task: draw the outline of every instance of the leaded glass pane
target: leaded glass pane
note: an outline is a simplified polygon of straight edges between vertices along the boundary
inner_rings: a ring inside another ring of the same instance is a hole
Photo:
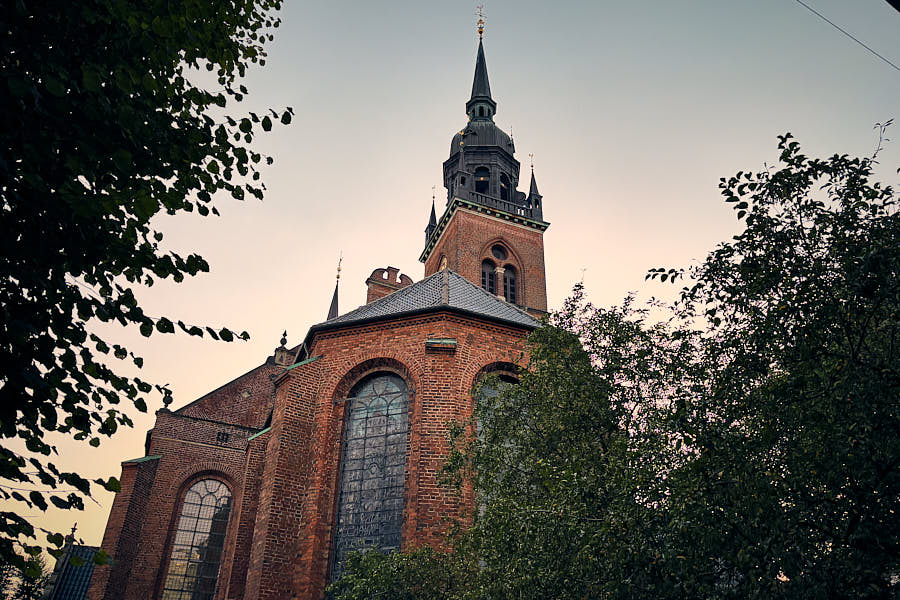
[[[400,549],[406,461],[406,449],[408,430],[408,389],[403,379],[393,374],[379,374],[364,380],[351,391],[343,445],[341,473],[332,567],[332,580],[339,579],[347,553],[355,550],[376,549],[387,552]]]
[[[185,495],[173,542],[168,571],[162,595],[163,600],[211,600],[215,594],[216,584],[224,539],[231,507],[231,494],[227,487],[218,480],[208,479],[194,483]]]

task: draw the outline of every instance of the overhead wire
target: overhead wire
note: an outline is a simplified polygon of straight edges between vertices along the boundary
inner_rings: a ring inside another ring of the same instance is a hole
[[[874,55],[898,71],[900,71],[900,67],[895,64],[880,54],[857,38],[823,15],[807,4],[802,0],[794,0],[799,4],[838,30],[846,36],[853,40]]]

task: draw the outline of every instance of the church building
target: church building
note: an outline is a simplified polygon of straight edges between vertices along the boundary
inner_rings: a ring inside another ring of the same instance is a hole
[[[393,267],[375,269],[366,281],[368,303],[340,315],[336,291],[327,320],[312,326],[300,344],[291,348],[285,339],[260,365],[177,410],[160,409],[146,439],[145,456],[122,462],[121,491],[115,496],[102,544],[113,561],[94,570],[88,597],[94,600],[320,600],[327,584],[340,575],[349,551],[372,548],[386,552],[442,543],[447,517],[458,516],[474,503],[471,492],[458,493],[439,484],[439,472],[447,454],[450,423],[468,420],[473,410],[472,386],[487,372],[513,373],[524,357],[524,340],[547,311],[543,234],[548,227],[532,169],[527,193],[519,191],[520,171],[512,138],[494,123],[498,107],[491,94],[483,44],[479,38],[472,94],[465,106],[468,122],[453,138],[442,172],[448,201],[439,220],[432,204],[421,255],[425,276],[416,282]]]

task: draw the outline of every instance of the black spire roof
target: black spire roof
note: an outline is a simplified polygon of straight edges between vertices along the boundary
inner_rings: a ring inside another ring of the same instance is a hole
[[[529,197],[540,197],[540,193],[539,193],[533,169],[532,168],[531,175],[531,179],[529,193]]]
[[[433,200],[428,224],[425,230],[425,234],[426,244],[437,225],[436,213],[435,208],[434,197]]]
[[[479,40],[475,71],[470,101],[477,99],[492,99],[482,40]]]
[[[336,283],[333,296],[330,307],[328,313],[327,319],[332,319],[338,316],[338,288],[339,282]]]
[[[479,39],[475,70],[470,100],[466,104],[466,110],[472,121],[484,120],[493,124],[493,116],[496,112],[497,107],[496,102],[492,100],[484,51],[483,42]]]

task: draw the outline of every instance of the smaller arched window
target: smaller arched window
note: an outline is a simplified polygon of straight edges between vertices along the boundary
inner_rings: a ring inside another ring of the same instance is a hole
[[[502,200],[508,201],[510,198],[510,189],[511,185],[510,180],[507,175],[501,174],[499,178],[500,188],[500,196]]]
[[[481,271],[481,287],[488,292],[492,294],[496,294],[496,279],[495,266],[493,262],[487,259],[482,262]]]
[[[480,193],[487,194],[489,190],[490,180],[490,170],[486,167],[477,167],[474,172],[475,182],[475,192]]]
[[[215,479],[203,479],[193,484],[185,494],[172,544],[167,575],[161,596],[162,600],[212,600],[216,592],[219,569],[231,507],[231,493],[225,484]]]
[[[504,296],[509,303],[517,303],[517,275],[515,267],[508,265],[504,269],[503,281],[504,291]]]

